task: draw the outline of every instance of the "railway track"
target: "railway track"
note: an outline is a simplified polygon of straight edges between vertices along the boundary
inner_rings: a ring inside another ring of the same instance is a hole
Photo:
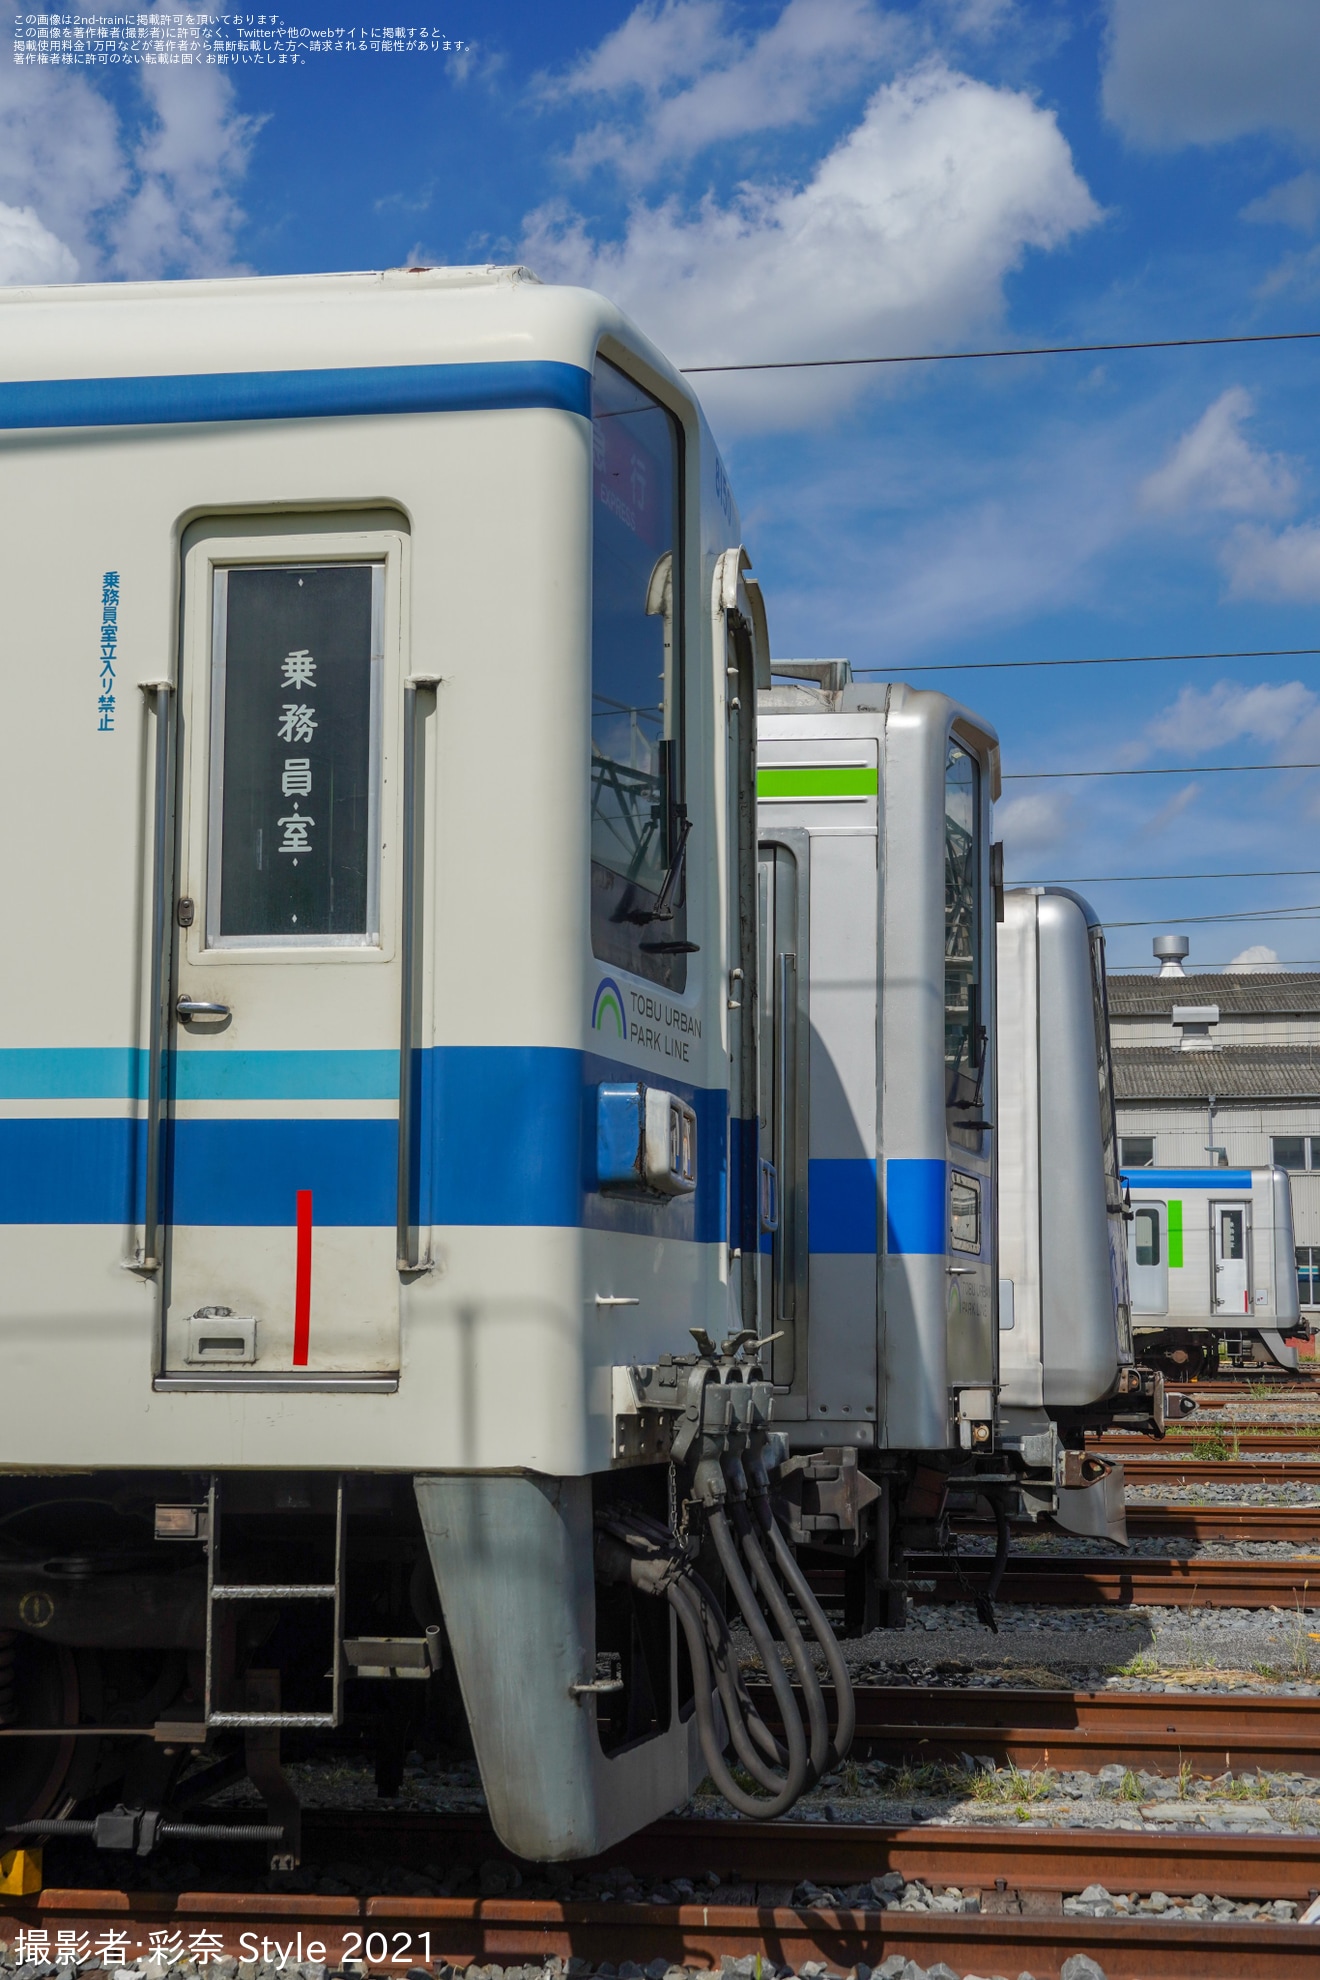
[[[1320,1426],[1307,1430],[1262,1426],[1241,1428],[1215,1425],[1193,1430],[1182,1427],[1170,1429],[1154,1448],[1164,1451],[1198,1452],[1209,1442],[1231,1442],[1244,1451],[1266,1451],[1305,1454],[1320,1460]],[[1139,1434],[1109,1431],[1087,1436],[1087,1446],[1106,1456],[1146,1455],[1153,1449],[1151,1437]]]
[[[1187,1505],[1129,1504],[1126,1511],[1128,1533],[1131,1538],[1171,1537],[1193,1542],[1219,1540],[1237,1543],[1263,1542],[1282,1543],[1303,1547],[1320,1543],[1320,1506]],[[955,1519],[954,1524],[959,1531],[982,1534],[994,1532],[989,1522]]]
[[[1281,1482],[1320,1483],[1320,1456],[1309,1458],[1252,1459],[1188,1457],[1179,1452],[1167,1457],[1151,1456],[1148,1447],[1146,1455],[1123,1456],[1125,1480],[1132,1483],[1232,1483],[1277,1484]]]
[[[595,1865],[627,1864],[635,1875],[668,1878],[718,1872],[724,1884],[709,1900],[683,1903],[581,1903],[512,1895],[485,1898],[331,1895],[291,1891],[140,1891],[52,1888],[26,1900],[0,1899],[0,1933],[73,1931],[94,1940],[118,1932],[130,1958],[171,1936],[186,1945],[204,1931],[214,1956],[362,1963],[369,1973],[400,1973],[441,1962],[520,1964],[575,1955],[589,1962],[656,1959],[718,1969],[722,1956],[760,1953],[795,1967],[814,1957],[839,1971],[898,1952],[927,1966],[943,1958],[957,1973],[1030,1971],[1054,1977],[1070,1952],[1087,1951],[1114,1980],[1313,1980],[1320,1958],[1320,1929],[1295,1923],[1065,1916],[1063,1898],[1099,1881],[1112,1891],[1309,1900],[1320,1880],[1313,1839],[1271,1836],[1156,1836],[1108,1831],[1043,1831],[669,1820],[629,1838]],[[397,1865],[511,1860],[482,1819],[346,1812],[307,1813],[303,1853],[310,1863],[365,1857]],[[791,1892],[804,1877],[828,1887],[854,1887],[889,1872],[979,1898],[979,1912],[883,1911],[873,1899],[861,1905],[794,1907]]]
[[[1320,1772],[1320,1699],[1274,1695],[961,1688],[858,1685],[857,1749],[869,1756],[896,1760],[957,1762],[967,1753],[1023,1768],[1094,1769],[1110,1764],[1176,1775],[1185,1762],[1198,1775],[1255,1770]],[[769,1688],[756,1686],[752,1693],[767,1720],[774,1716]]]
[[[1320,1554],[1291,1560],[1063,1556],[1011,1557],[997,1597],[1005,1603],[1107,1606],[1251,1607],[1320,1607]],[[969,1599],[961,1577],[945,1555],[915,1554],[908,1557],[907,1572],[912,1582],[926,1585],[923,1600],[944,1603]],[[961,1566],[974,1593],[989,1566],[989,1556],[963,1556]]]
[[[1138,1504],[1127,1506],[1127,1525],[1130,1538],[1172,1537],[1194,1542],[1217,1540],[1236,1543],[1275,1542],[1304,1547],[1320,1543],[1320,1507],[1204,1506],[1167,1506]]]

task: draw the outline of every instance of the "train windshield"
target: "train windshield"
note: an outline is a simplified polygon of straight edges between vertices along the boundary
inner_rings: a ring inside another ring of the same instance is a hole
[[[595,956],[681,991],[686,980],[684,881],[670,872],[678,852],[683,812],[682,718],[683,702],[679,426],[672,414],[607,360],[598,359],[593,375],[593,502],[591,783],[592,945]]]
[[[980,1114],[984,1065],[981,990],[980,888],[981,844],[979,763],[955,737],[950,737],[946,761],[944,837],[945,841],[945,1049],[948,1105],[952,1111],[951,1130],[956,1133]],[[972,1129],[979,1147],[980,1128]]]
[[[1108,1209],[1113,1213],[1122,1209],[1122,1187],[1120,1179],[1115,1122],[1115,1108],[1112,1065],[1110,1053],[1104,935],[1100,928],[1094,926],[1090,932],[1092,972],[1092,1002],[1102,1141]]]

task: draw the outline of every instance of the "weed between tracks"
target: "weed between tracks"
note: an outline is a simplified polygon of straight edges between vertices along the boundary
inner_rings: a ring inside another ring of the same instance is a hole
[[[1240,1447],[1238,1435],[1235,1430],[1231,1445],[1222,1428],[1218,1426],[1193,1437],[1190,1448],[1191,1457],[1204,1461],[1230,1461],[1240,1458]]]

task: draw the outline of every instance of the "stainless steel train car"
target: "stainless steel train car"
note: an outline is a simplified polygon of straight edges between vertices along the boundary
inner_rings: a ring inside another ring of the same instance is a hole
[[[1135,1169],[1123,1172],[1131,1209],[1128,1262],[1138,1353],[1153,1366],[1188,1377],[1216,1366],[1222,1352],[1233,1365],[1298,1368],[1298,1348],[1284,1337],[1296,1333],[1300,1320],[1291,1191],[1288,1173],[1280,1168],[1233,1169],[1207,1167],[1183,1169]]]
[[[856,1444],[860,1469],[882,1492],[844,1551],[856,1550],[857,1610],[865,1620],[896,1620],[902,1612],[902,1554],[913,1544],[949,1546],[947,1513],[983,1501],[996,1512],[1006,1553],[1008,1516],[1053,1511],[1091,1531],[1111,1528],[1122,1475],[1060,1447],[1050,1416],[1016,1407],[1023,1400],[1003,1384],[995,1129],[1007,1056],[995,988],[996,895],[989,810],[999,787],[999,742],[982,719],[939,693],[853,682],[847,662],[774,662],[774,686],[759,696],[758,786],[762,879],[761,1137],[773,1151],[781,1191],[777,1228],[761,1240],[775,1341],[772,1374],[790,1387],[792,1412],[803,1426],[831,1420],[831,1435]],[[1058,1392],[1086,1402],[1123,1384],[1113,1305],[1106,1308],[1107,1343],[1086,1344],[1055,1377]],[[1096,1113],[1095,1033],[1091,1028],[1090,951],[1082,944],[1088,1080]]]
[[[1043,1458],[1046,1446],[1061,1478],[1094,1461],[1082,1455],[1085,1431],[1117,1424],[1159,1430],[1163,1423],[1163,1378],[1136,1365],[1128,1276],[1125,1208],[1118,1164],[1102,926],[1090,904],[1066,888],[1031,887],[1006,889],[997,937],[999,1057],[999,1306],[1000,1398],[1005,1446]],[[1118,1539],[1124,1526],[1122,1468],[1115,1464],[1105,1482],[1105,1532]],[[1095,1518],[1096,1497],[1064,1484],[1057,1518],[1066,1525]]]
[[[770,1479],[791,1489],[797,1521],[847,1523],[854,1484],[812,1452],[875,1432],[875,1418],[826,1378],[785,1428],[772,1430],[759,1245],[774,1193],[757,1148],[755,692],[769,678],[764,616],[723,465],[688,385],[608,301],[506,268],[0,291],[4,522],[8,562],[3,773],[10,965],[0,1001],[0,1342],[0,1821],[42,1823],[77,1801],[123,1797],[140,1848],[154,1820],[244,1768],[266,1795],[277,1859],[297,1857],[299,1812],[281,1765],[281,1737],[374,1736],[379,1783],[392,1793],[424,1696],[460,1693],[496,1830],[521,1855],[561,1859],[597,1850],[681,1802],[709,1771],[740,1807],[775,1813],[847,1745],[849,1688],[831,1633],[769,1509]],[[756,1717],[733,1662],[719,1589],[731,1590],[781,1691],[782,1741]],[[962,1306],[959,1417],[981,1420],[990,1315],[984,1270]],[[764,1610],[798,1664],[808,1723],[779,1679]],[[802,1634],[816,1630],[839,1696],[833,1728]],[[964,1087],[976,1090],[977,1009],[969,1012]],[[971,1128],[963,1166],[981,1189],[988,1172]]]

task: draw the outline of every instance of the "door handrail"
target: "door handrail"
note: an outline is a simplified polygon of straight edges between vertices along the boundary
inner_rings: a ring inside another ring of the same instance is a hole
[[[416,843],[416,810],[419,797],[417,767],[417,696],[420,691],[438,688],[443,678],[438,674],[414,674],[404,680],[400,953],[400,1029],[396,1269],[408,1273],[420,1270],[412,1218],[412,1177],[415,1124],[413,1068],[413,1039],[415,1016],[415,975],[420,902],[418,897]]]
[[[143,1245],[139,1271],[160,1272],[161,1185],[163,1154],[166,1043],[170,1021],[169,999],[172,973],[174,848],[175,716],[174,682],[163,679],[140,683],[143,693],[153,698],[156,728],[154,760],[153,849]]]

